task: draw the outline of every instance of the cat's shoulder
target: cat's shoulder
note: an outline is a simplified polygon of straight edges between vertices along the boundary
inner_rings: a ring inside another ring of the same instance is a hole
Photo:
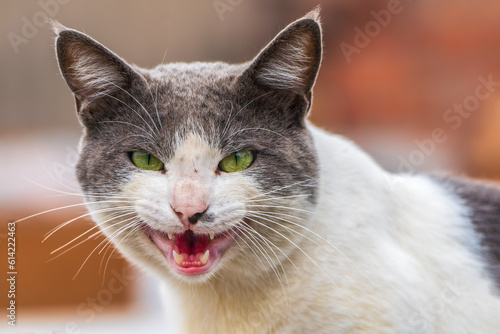
[[[473,180],[455,176],[447,175],[439,175],[433,174],[431,178],[452,192],[467,206],[470,219],[473,224],[476,231],[481,236],[481,243],[484,248],[490,266],[498,284],[500,287],[500,184],[489,182]]]
[[[308,122],[307,127],[313,138],[314,144],[321,168],[329,175],[334,171],[338,178],[341,174],[350,175],[355,171],[360,178],[363,175],[368,178],[376,179],[381,175],[386,175],[385,171],[377,164],[373,158],[352,141],[344,136],[328,132]]]

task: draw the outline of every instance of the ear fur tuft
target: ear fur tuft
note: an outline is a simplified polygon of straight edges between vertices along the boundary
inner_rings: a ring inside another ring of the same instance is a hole
[[[319,21],[319,7],[312,11],[302,18],[292,23],[279,33],[261,52],[254,60],[250,68],[251,74],[257,83],[279,90],[289,90],[304,95],[310,93],[315,81],[321,59],[321,29]]]
[[[52,26],[58,35],[56,42],[56,51],[60,69],[62,74],[70,88],[78,99],[89,102],[110,94],[126,86],[130,80],[133,70],[126,62],[99,43],[88,36],[75,30],[69,29],[58,23]]]
[[[66,30],[70,30],[69,29],[58,21],[56,20],[49,20],[49,25],[53,32],[57,35],[59,35],[62,31]]]

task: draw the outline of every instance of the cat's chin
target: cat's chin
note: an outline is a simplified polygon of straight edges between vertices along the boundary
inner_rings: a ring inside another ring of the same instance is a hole
[[[154,245],[162,252],[173,271],[182,275],[200,275],[210,273],[218,264],[225,251],[232,245],[237,235],[237,229],[234,228],[223,233],[215,234],[211,233],[207,234],[196,233],[191,230],[187,230],[182,233],[167,233],[153,229],[146,225],[144,229]]]

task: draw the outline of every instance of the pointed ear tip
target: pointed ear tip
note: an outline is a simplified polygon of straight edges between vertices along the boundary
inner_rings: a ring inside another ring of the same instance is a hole
[[[59,21],[51,19],[49,22],[50,27],[54,33],[58,36],[60,36],[64,31],[68,31],[71,30],[59,22]]]
[[[310,19],[314,21],[320,25],[321,23],[321,5],[319,5],[314,8],[314,9],[307,13],[304,17],[304,19]]]

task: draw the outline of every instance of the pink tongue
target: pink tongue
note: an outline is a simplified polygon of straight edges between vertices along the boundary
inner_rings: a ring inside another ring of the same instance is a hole
[[[188,230],[182,234],[177,235],[175,239],[175,243],[180,252],[181,253],[190,254],[194,254],[201,253],[205,252],[209,244],[209,240],[208,236],[204,235],[196,235],[190,230]]]

